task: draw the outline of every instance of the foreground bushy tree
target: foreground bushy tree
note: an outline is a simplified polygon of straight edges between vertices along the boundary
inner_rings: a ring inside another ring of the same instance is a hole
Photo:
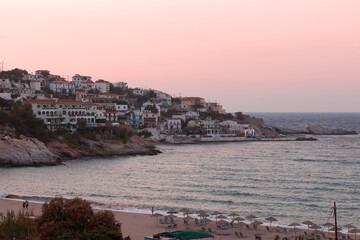
[[[38,233],[38,238],[41,240],[47,240],[51,239],[58,240],[68,240],[72,239],[81,240],[89,240],[87,239],[95,240],[99,239],[110,240],[123,240],[120,230],[120,224],[116,221],[113,213],[109,211],[105,211],[94,213],[90,203],[84,200],[77,198],[66,200],[61,197],[58,197],[51,200],[49,204],[44,204],[42,210],[42,215],[37,220],[37,224],[36,228]],[[124,240],[130,240],[127,236]]]

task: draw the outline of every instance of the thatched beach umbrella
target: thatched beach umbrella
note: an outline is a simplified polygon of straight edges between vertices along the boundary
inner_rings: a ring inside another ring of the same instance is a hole
[[[265,218],[265,220],[270,222],[270,228],[271,226],[272,222],[278,221],[276,218],[272,217],[269,217]]]
[[[206,213],[206,211],[202,210],[200,210],[194,213],[199,214]]]
[[[187,212],[183,212],[185,213],[183,214],[187,216],[194,213],[190,211],[186,211]]]
[[[238,216],[239,217],[235,217],[234,220],[239,221],[237,222],[244,221],[244,219]]]
[[[311,221],[305,221],[301,223],[308,226],[308,230],[309,230],[309,226],[314,225],[316,224]]]
[[[234,221],[234,218],[240,216],[240,215],[234,212],[229,215],[227,216],[233,217],[233,219]]]
[[[184,213],[190,211],[188,210],[189,209],[183,208],[179,210],[179,212],[183,212]]]
[[[246,219],[250,219],[250,221],[254,221],[252,220],[257,218],[258,217],[254,215],[250,215],[245,217]]]
[[[156,217],[157,225],[158,228],[158,217],[164,216],[162,214],[156,213],[152,215],[152,217]]]
[[[222,213],[218,211],[213,211],[215,212],[211,213],[211,215],[215,215],[216,216],[222,214]]]
[[[296,226],[301,226],[301,224],[294,222],[288,225],[289,226],[293,226],[294,228],[292,229],[295,229]]]
[[[328,238],[329,236],[329,231],[330,227],[331,227],[335,225],[329,222],[326,223],[322,225],[328,228]]]
[[[350,224],[347,224],[342,227],[348,228],[348,235],[349,233],[350,228],[356,228],[356,227]]]
[[[255,221],[250,224],[251,225],[256,225],[257,226],[263,224],[263,222],[259,221]]]
[[[240,232],[240,227],[243,225],[247,225],[244,223],[240,221],[243,221],[244,219],[240,217],[235,217],[234,220],[235,222],[235,220],[238,221],[239,229]]]
[[[355,228],[351,230],[350,229],[349,233],[354,233],[355,235],[355,240],[356,240],[356,233],[360,233],[360,230]]]
[[[227,217],[223,215],[220,215],[216,216],[216,219],[226,219]]]

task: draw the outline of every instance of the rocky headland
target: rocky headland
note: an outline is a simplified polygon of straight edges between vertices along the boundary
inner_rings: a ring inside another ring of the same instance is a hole
[[[45,145],[44,143],[35,138],[31,138],[22,136],[18,138],[1,134],[0,137],[0,166],[9,166],[14,167],[29,166],[57,165],[67,160],[85,157],[101,157],[112,156],[149,155],[154,155],[160,153],[154,146],[154,145],[136,136],[132,136],[125,144],[120,140],[97,140],[81,139],[81,145],[75,147],[59,138],[59,140],[50,142]]]

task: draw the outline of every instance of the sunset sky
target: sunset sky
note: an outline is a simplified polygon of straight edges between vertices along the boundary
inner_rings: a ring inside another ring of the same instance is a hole
[[[49,69],[52,73],[71,77],[77,73],[107,80],[111,82],[126,81],[130,87],[154,88],[179,96],[201,96],[208,100],[220,102],[227,111],[262,112],[337,112],[360,112],[360,0],[354,0],[202,0],[62,0],[2,0],[0,4],[0,62],[4,61],[4,71],[17,67],[33,72],[39,69]]]

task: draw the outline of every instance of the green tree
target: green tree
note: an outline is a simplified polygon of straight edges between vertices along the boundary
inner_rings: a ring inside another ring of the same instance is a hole
[[[63,240],[67,239],[86,240],[88,239],[97,240],[107,239],[112,240],[123,240],[123,238],[120,229],[120,225],[116,220],[113,213],[109,211],[105,211],[94,213],[92,208],[89,202],[78,198],[66,200],[61,197],[58,197],[51,200],[49,204],[45,203],[42,208],[42,214],[36,221],[36,229],[38,233],[38,238],[41,240],[46,240],[50,239]],[[130,240],[130,238],[125,238],[125,240]]]

